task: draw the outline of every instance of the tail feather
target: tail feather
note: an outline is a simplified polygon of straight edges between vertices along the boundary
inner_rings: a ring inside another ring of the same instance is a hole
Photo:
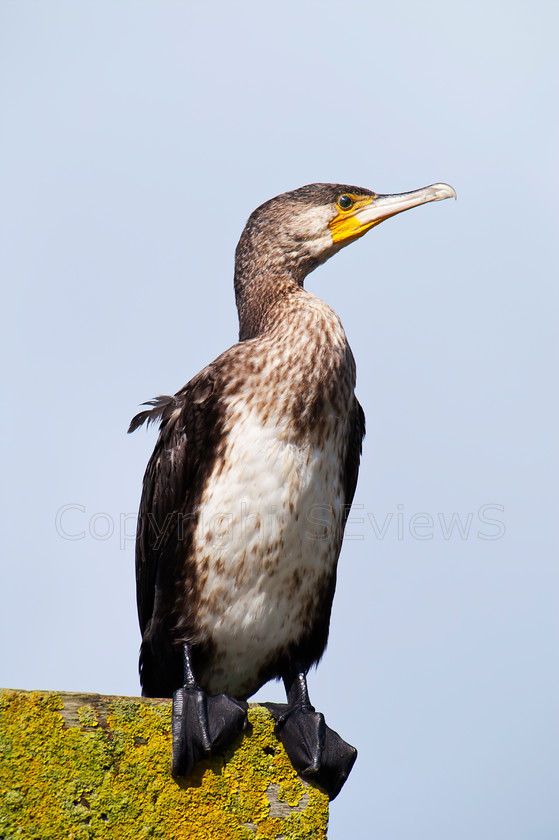
[[[138,413],[132,420],[128,429],[128,433],[132,433],[142,426],[147,421],[147,427],[156,422],[165,420],[170,414],[180,403],[176,397],[167,395],[162,395],[141,404],[153,406],[153,408]]]

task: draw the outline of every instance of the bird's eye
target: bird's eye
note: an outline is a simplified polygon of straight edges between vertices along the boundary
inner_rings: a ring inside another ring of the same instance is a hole
[[[353,205],[353,201],[351,197],[347,195],[341,195],[338,200],[338,206],[343,210],[347,210]]]

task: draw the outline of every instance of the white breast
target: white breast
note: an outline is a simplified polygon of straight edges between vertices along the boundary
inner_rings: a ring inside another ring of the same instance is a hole
[[[320,580],[332,574],[337,560],[343,524],[344,501],[339,462],[343,424],[332,418],[330,433],[320,448],[313,444],[297,445],[272,424],[263,425],[255,410],[233,418],[226,453],[208,481],[208,490],[202,501],[199,524],[195,538],[197,565],[201,570],[201,596],[197,622],[201,640],[210,640],[228,675],[228,690],[234,695],[242,695],[258,670],[278,650],[300,638],[307,622],[311,621]],[[222,684],[223,676],[216,670],[216,686]]]

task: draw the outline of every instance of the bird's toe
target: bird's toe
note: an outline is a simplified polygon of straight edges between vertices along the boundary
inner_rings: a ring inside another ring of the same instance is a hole
[[[185,775],[191,771],[199,760],[221,752],[232,743],[245,727],[247,720],[247,704],[223,694],[210,696],[198,688],[184,686],[173,693],[172,724],[172,775]]]

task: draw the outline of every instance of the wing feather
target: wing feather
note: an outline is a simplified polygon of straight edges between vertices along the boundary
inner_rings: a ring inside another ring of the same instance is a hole
[[[194,514],[202,492],[205,478],[215,444],[217,420],[217,401],[215,397],[215,371],[209,365],[174,396],[161,396],[147,403],[152,409],[140,413],[132,420],[129,431],[134,431],[144,423],[160,422],[160,434],[146,469],[138,519],[136,546],[136,583],[138,612],[141,631],[144,635],[153,616],[156,600],[166,594],[157,592],[173,574],[178,564],[186,565],[188,558],[188,546],[183,524]],[[179,569],[178,579],[184,577],[184,569]]]
[[[365,417],[363,409],[355,396],[350,429],[350,438],[345,462],[344,477],[346,520],[349,513],[350,507],[354,497],[358,476],[361,453],[362,453],[362,444],[365,434]]]

